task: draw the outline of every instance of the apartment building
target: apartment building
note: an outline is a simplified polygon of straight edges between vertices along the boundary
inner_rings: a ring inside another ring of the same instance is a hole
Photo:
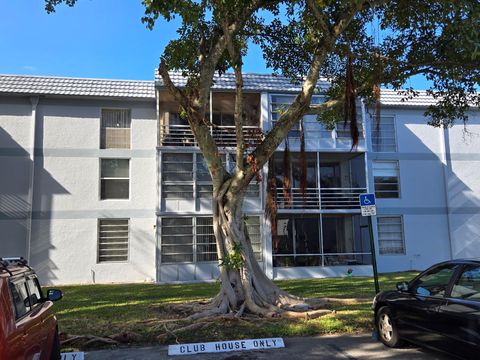
[[[179,106],[166,91],[158,77],[153,81],[131,81],[2,75],[0,81],[0,256],[22,255],[30,259],[45,283],[98,283],[144,281],[169,282],[207,281],[218,279],[218,263],[212,227],[211,204],[212,185],[208,170],[189,127],[179,114]],[[358,194],[369,191],[377,194],[377,216],[372,219],[379,271],[422,269],[438,261],[458,257],[480,256],[478,241],[479,187],[477,163],[480,159],[479,114],[474,114],[466,132],[461,124],[447,130],[431,128],[422,114],[433,100],[424,94],[405,103],[396,92],[385,90],[382,94],[381,122],[375,123],[368,109],[358,102],[360,137],[358,146],[352,149],[349,131],[341,122],[333,129],[327,129],[311,115],[304,118],[307,177],[306,195],[300,191],[300,129],[293,128],[288,136],[289,157],[285,162],[285,142],[279,147],[274,157],[278,209],[276,235],[272,237],[270,219],[265,217],[267,166],[260,184],[253,180],[248,189],[244,205],[246,221],[256,256],[269,277],[277,279],[311,277],[343,276],[351,269],[356,276],[372,274],[368,222],[360,213]],[[246,105],[244,135],[250,147],[255,146],[276,121],[280,110],[289,105],[300,88],[288,79],[269,75],[245,74],[244,87]],[[208,114],[212,134],[218,145],[228,170],[235,167],[235,133],[233,125],[234,78],[228,74],[214,80]],[[286,171],[292,173],[291,200],[285,198],[282,179]],[[313,101],[323,102],[322,93],[329,84],[321,82]],[[185,80],[178,74],[171,74],[175,83],[181,87]]]

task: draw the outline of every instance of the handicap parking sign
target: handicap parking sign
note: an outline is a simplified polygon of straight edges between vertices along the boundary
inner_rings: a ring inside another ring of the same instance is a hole
[[[376,215],[375,196],[375,194],[371,193],[368,193],[364,194],[360,194],[359,197],[362,215],[363,216],[371,216]]]
[[[375,205],[375,194],[371,193],[368,193],[364,194],[360,194],[360,205],[363,206],[368,206]]]

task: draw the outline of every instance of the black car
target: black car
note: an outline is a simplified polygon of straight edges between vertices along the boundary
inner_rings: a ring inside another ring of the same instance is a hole
[[[397,283],[397,291],[383,291],[376,296],[373,302],[376,329],[381,342],[390,347],[399,347],[404,340],[447,352],[458,358],[467,359],[480,359],[480,259],[468,259],[443,262],[435,265],[420,274],[409,282]]]

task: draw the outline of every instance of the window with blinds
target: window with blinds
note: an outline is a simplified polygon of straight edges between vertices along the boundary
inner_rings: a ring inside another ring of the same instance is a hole
[[[280,118],[283,113],[288,109],[295,99],[294,95],[282,94],[284,95],[272,95],[270,99],[270,111],[272,126],[272,128]],[[309,135],[317,136],[319,133],[321,137],[327,136],[331,136],[331,131],[327,130],[323,124],[317,121],[317,115],[307,115],[303,117],[306,130],[305,136],[308,137]],[[300,125],[297,121],[287,135],[290,138],[298,139],[300,135]],[[319,104],[324,100],[319,96],[312,96],[311,100],[311,104]]]
[[[193,189],[193,181],[194,183],[193,174],[194,174],[193,167],[194,166],[192,153],[162,153],[162,197],[166,199],[190,200],[194,198]]]
[[[257,261],[262,261],[263,257],[262,241],[260,221],[260,217],[256,216],[248,216],[245,220],[249,236],[254,254]]]
[[[400,194],[400,188],[399,165],[398,161],[373,161],[373,172],[374,180],[375,194],[377,198],[399,198]]]
[[[103,149],[118,148],[129,149],[131,146],[131,111],[128,109],[102,109],[101,116],[101,135],[100,148]]]
[[[162,218],[161,229],[162,233],[161,246],[161,259],[162,263],[194,262],[193,261],[194,229],[193,218],[187,217],[177,218]]]
[[[161,259],[162,263],[203,262],[218,261],[216,246],[216,242],[213,229],[213,217],[201,217],[176,217],[162,218],[161,224]],[[260,221],[260,217],[256,216],[250,216],[245,219],[255,257],[258,261],[262,261],[262,241]]]
[[[397,152],[397,143],[395,129],[395,121],[394,117],[380,117],[380,119],[374,121],[371,132],[372,148],[373,152]]]
[[[377,219],[378,239],[379,245],[379,251],[380,255],[400,255],[405,254],[405,248],[403,230],[403,225],[402,216],[378,216]]]
[[[128,261],[129,243],[129,219],[98,219],[98,262],[123,262]]]

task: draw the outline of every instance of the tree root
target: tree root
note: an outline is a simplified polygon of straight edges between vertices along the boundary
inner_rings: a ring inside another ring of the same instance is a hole
[[[187,317],[182,319],[171,319],[158,322],[164,324],[169,323],[195,321],[211,321],[211,319],[221,319],[228,320],[244,318],[277,318],[300,319],[314,319],[332,313],[331,307],[338,304],[347,305],[363,303],[369,299],[355,298],[348,299],[332,298],[301,298],[282,294],[278,305],[261,304],[262,306],[245,302],[241,304],[240,308],[235,311],[229,308],[227,301],[219,301],[218,297],[208,301],[196,302],[185,304],[171,305],[170,310],[187,315]],[[292,301],[287,303],[287,299]]]
[[[182,332],[189,331],[199,330],[203,329],[211,324],[214,321],[199,321],[189,325],[180,327],[175,329],[168,329],[167,325],[165,323],[164,326],[166,333],[160,335],[156,338],[161,342],[165,342],[166,339],[170,336],[175,338],[175,342],[178,343],[178,338],[177,334]]]
[[[283,312],[280,316],[283,318],[292,319],[299,319],[310,320],[318,318],[332,313],[332,310],[323,309],[319,309],[321,310],[317,310],[308,312],[301,312],[287,311]]]
[[[63,338],[60,343],[63,345],[81,344],[83,346],[88,346],[93,344],[112,345],[118,345],[119,342],[108,337],[100,337],[92,335],[76,335],[62,334],[61,338]]]

